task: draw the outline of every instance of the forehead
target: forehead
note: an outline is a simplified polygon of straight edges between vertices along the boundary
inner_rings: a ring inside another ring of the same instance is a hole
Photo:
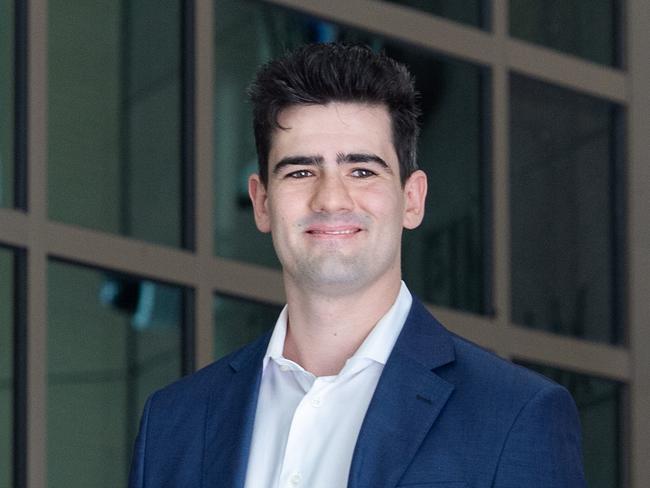
[[[276,161],[280,158],[292,154],[318,153],[325,156],[330,152],[339,152],[360,151],[373,152],[389,160],[397,159],[392,141],[391,119],[386,106],[357,103],[333,102],[325,105],[300,105],[288,107],[280,112],[278,122],[282,128],[277,128],[273,131],[269,158],[270,162]]]

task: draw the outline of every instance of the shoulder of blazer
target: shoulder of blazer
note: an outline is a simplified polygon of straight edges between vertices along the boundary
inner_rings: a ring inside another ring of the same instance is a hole
[[[162,407],[167,410],[180,408],[183,404],[193,409],[197,404],[208,400],[216,389],[220,389],[227,385],[233,374],[246,367],[255,368],[259,367],[272,333],[268,332],[255,341],[195,372],[178,380],[152,394],[152,403],[155,403],[156,410]]]

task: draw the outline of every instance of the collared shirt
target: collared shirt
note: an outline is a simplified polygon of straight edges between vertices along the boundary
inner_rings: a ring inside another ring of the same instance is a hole
[[[282,357],[287,326],[287,307],[283,309],[277,321],[264,358],[263,369],[245,485],[246,488],[297,488],[302,486],[312,488],[346,488],[353,452],[362,422],[384,366],[401,331],[412,304],[412,297],[403,281],[398,296],[390,309],[378,322],[353,356],[348,359],[338,375],[316,377],[294,362]]]

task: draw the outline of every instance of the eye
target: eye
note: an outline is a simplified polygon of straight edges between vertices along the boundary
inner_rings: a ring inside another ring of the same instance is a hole
[[[377,174],[373,171],[368,169],[362,168],[356,168],[351,172],[352,176],[354,176],[358,178],[368,178]]]
[[[287,174],[286,177],[289,178],[299,179],[304,178],[311,176],[312,176],[312,172],[308,170],[304,169],[302,170],[298,170]]]

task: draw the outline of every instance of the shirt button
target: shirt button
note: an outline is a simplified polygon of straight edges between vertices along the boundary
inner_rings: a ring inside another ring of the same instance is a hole
[[[302,479],[301,475],[298,473],[294,473],[290,478],[290,485],[293,486],[298,486],[300,483]]]
[[[280,366],[280,370],[284,372],[290,371],[289,370],[289,366],[288,366],[284,364]]]
[[[311,400],[311,405],[316,408],[320,407],[322,403],[321,399],[320,397],[316,397],[312,399]]]

